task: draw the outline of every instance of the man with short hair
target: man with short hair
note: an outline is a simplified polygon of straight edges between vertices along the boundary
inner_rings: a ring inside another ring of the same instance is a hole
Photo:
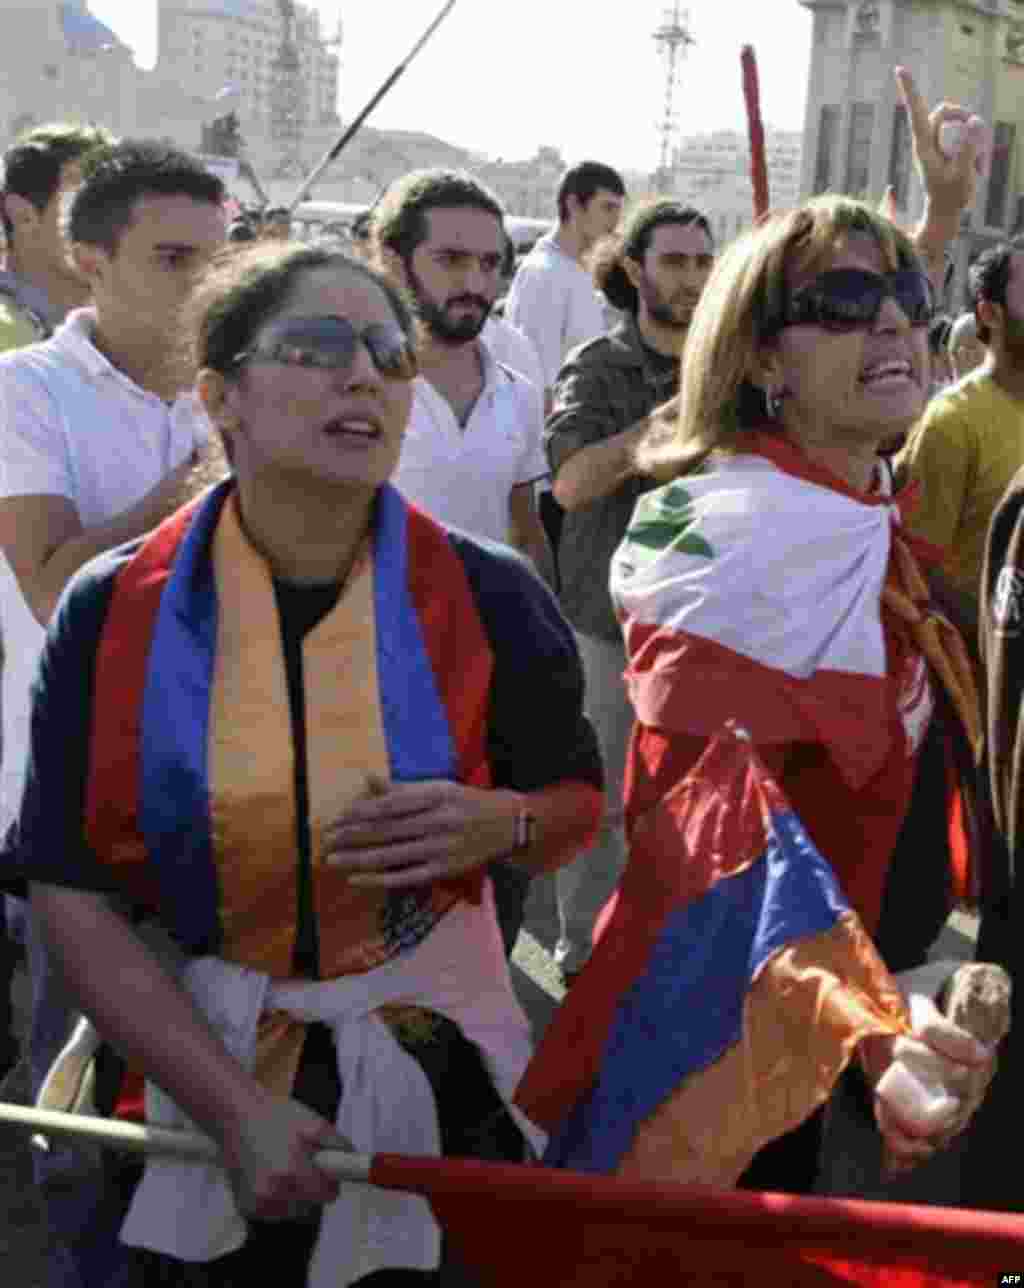
[[[506,240],[503,209],[494,194],[467,173],[437,169],[412,172],[392,185],[375,211],[374,235],[381,265],[392,280],[407,292],[420,328],[419,376],[414,382],[412,407],[394,484],[417,506],[442,522],[484,538],[517,546],[543,576],[550,578],[550,551],[533,502],[532,484],[548,472],[542,444],[543,420],[541,393],[525,377],[498,362],[481,334],[497,296]],[[495,875],[498,911],[509,952],[521,919],[527,879],[505,868]]]
[[[604,303],[595,290],[593,278],[584,265],[584,258],[601,239],[613,233],[621,218],[627,190],[621,176],[613,168],[595,161],[585,161],[568,169],[562,176],[557,195],[558,227],[540,239],[519,265],[505,302],[504,317],[528,336],[538,354],[544,374],[544,413],[550,412],[553,387],[565,357],[580,344],[605,333],[608,328]],[[556,560],[564,517],[546,484],[539,486],[539,507]]]
[[[976,636],[980,581],[987,533],[992,514],[1024,459],[1024,242],[1014,241],[988,249],[970,266],[969,285],[979,340],[989,349],[985,364],[931,401],[911,436],[899,462],[908,480],[920,483],[920,500],[907,519],[910,530],[947,550],[942,569],[957,597],[964,625]]]
[[[60,222],[65,195],[80,182],[80,159],[92,149],[111,140],[104,130],[91,126],[54,124],[38,127],[20,136],[3,156],[4,184],[0,199],[0,208],[6,243],[6,268],[0,272],[0,351],[9,351],[47,338],[69,310],[87,302],[88,288],[69,260]],[[7,937],[3,910],[0,906],[0,1076],[17,1060],[18,1048],[12,1029],[11,987],[20,949]]]
[[[622,799],[627,743],[634,719],[622,679],[626,661],[621,631],[607,590],[611,557],[625,535],[637,498],[656,484],[639,472],[634,452],[654,421],[670,415],[679,387],[680,361],[690,322],[712,267],[714,251],[710,225],[699,211],[672,200],[658,200],[637,208],[629,215],[621,237],[603,244],[594,265],[595,282],[625,319],[616,329],[573,350],[559,374],[545,434],[555,499],[566,511],[559,553],[562,609],[575,629],[585,671],[587,713],[599,737],[606,774],[606,815],[594,847],[555,874],[560,933],[554,956],[569,983],[590,957],[592,923],[620,877],[625,855]]]
[[[35,128],[19,137],[3,156],[4,179],[0,207],[7,247],[6,268],[0,274],[0,351],[8,351],[46,338],[71,309],[86,304],[89,288],[68,257],[62,227],[62,209],[66,196],[80,181],[80,161],[88,152],[113,140],[105,130],[94,126],[55,124]]]
[[[520,264],[506,300],[505,316],[531,339],[541,359],[548,391],[552,390],[568,351],[605,331],[602,302],[596,292],[592,276],[583,265],[584,257],[600,239],[613,233],[621,219],[626,189],[621,176],[611,167],[588,160],[564,172],[557,194],[558,227],[539,241]]]
[[[505,243],[502,208],[494,196],[468,174],[441,170],[414,172],[393,185],[378,208],[374,227],[383,265],[388,275],[408,292],[421,329],[420,378],[415,382],[413,405],[395,483],[413,502],[438,519],[476,535],[517,546],[543,574],[550,558],[529,486],[548,471],[542,447],[543,421],[539,391],[520,375],[499,364],[481,335],[496,298]]]
[[[187,155],[160,144],[125,142],[91,153],[69,211],[68,238],[75,265],[93,299],[93,307],[73,310],[48,341],[0,357],[0,544],[13,574],[0,589],[3,635],[9,648],[3,678],[2,811],[6,821],[16,818],[22,793],[28,748],[31,681],[47,623],[68,580],[89,558],[149,531],[187,498],[197,458],[209,449],[209,422],[191,389],[192,373],[180,355],[178,318],[197,272],[225,239],[222,182]],[[116,1230],[107,1231],[95,1213],[96,1190],[78,1177],[72,1187],[61,1177],[69,1162],[62,1149],[36,1162],[57,1235],[64,1237],[71,1265],[84,1284],[113,1282],[111,1259],[117,1260]],[[29,1061],[33,1097],[66,1039],[74,1017],[30,917],[25,928],[33,995]]]

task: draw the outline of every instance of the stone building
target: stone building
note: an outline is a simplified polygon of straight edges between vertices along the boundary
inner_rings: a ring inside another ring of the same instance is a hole
[[[903,64],[911,70],[927,102],[958,101],[980,113],[994,128],[991,162],[956,248],[955,292],[963,282],[969,260],[982,249],[1024,226],[1024,0],[799,0],[813,12],[813,42],[807,101],[801,186],[805,194],[842,190],[877,201],[891,184],[903,219],[910,225],[920,217],[924,198],[913,171],[908,123],[893,76],[893,67]]]

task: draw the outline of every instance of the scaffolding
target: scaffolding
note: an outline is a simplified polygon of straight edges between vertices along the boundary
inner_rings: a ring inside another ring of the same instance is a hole
[[[665,73],[665,89],[663,113],[658,125],[659,145],[658,187],[664,190],[668,183],[678,128],[678,122],[675,111],[675,99],[683,61],[690,46],[696,43],[691,33],[689,11],[683,11],[679,0],[674,0],[673,6],[665,11],[661,24],[652,35],[664,63]]]

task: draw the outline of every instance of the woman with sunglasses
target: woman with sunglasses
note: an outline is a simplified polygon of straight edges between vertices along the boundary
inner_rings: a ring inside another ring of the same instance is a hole
[[[332,1181],[312,1161],[322,1147],[522,1160],[526,1141],[506,1105],[529,1054],[529,1026],[512,993],[485,866],[499,856],[538,872],[559,865],[588,842],[601,808],[601,771],[593,734],[581,713],[581,672],[572,637],[548,592],[515,555],[444,529],[409,507],[387,483],[400,450],[416,368],[411,318],[399,295],[373,271],[330,249],[262,246],[228,252],[198,287],[193,328],[199,393],[222,438],[233,475],[139,543],[90,564],[68,592],[50,633],[35,704],[31,780],[21,821],[20,863],[36,910],[96,1026],[147,1079],[148,1119],[180,1128],[189,1118],[221,1145],[225,1168],[151,1162],[120,1231],[139,1282],[212,1287],[257,1280],[269,1264],[290,1283],[328,1284],[450,1281],[436,1226],[423,1200]],[[163,925],[184,957],[179,988],[103,898],[110,893]]]
[[[679,419],[639,448],[638,470],[667,484],[643,497],[611,568],[611,591],[626,634],[627,685],[637,717],[625,780],[630,860],[590,973],[603,986],[631,951],[627,941],[655,874],[699,832],[699,792],[691,792],[669,817],[660,807],[731,720],[745,728],[892,971],[919,967],[947,919],[954,897],[972,894],[965,827],[947,835],[948,803],[971,793],[980,727],[971,671],[959,636],[929,615],[923,568],[936,556],[907,538],[878,457],[879,445],[907,430],[923,409],[931,381],[927,337],[935,299],[919,246],[941,252],[941,228],[953,230],[974,189],[974,152],[953,162],[938,156],[938,132],[951,107],[929,116],[907,76],[902,75],[931,209],[917,243],[874,209],[850,198],[825,196],[761,222],[719,258],[691,323],[682,363]],[[819,1115],[757,1154],[742,1183],[753,1188],[808,1191],[815,1181],[821,1131]],[[924,1035],[949,1085],[985,1081],[990,1054],[935,1015]],[[894,1166],[907,1168],[933,1153],[935,1143],[878,1101],[875,1109]],[[875,1077],[891,1063],[892,1041],[873,1039],[860,1050]],[[569,1002],[586,1007],[586,971]],[[551,1030],[544,1045],[553,1065],[562,1055]]]

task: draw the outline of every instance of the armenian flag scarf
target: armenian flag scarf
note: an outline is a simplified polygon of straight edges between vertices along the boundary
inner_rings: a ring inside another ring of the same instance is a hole
[[[215,953],[278,978],[289,977],[297,916],[295,758],[280,629],[270,570],[244,537],[230,480],[169,519],[145,541],[118,573],[97,655],[85,830],[94,852],[116,868],[125,886],[153,907],[191,953]],[[494,659],[462,564],[442,530],[386,486],[379,491],[370,541],[333,610],[302,640],[313,896],[321,933],[321,973],[326,977],[370,968],[418,944],[457,897],[479,898],[481,875],[418,892],[357,896],[317,860],[320,828],[363,790],[370,773],[399,782],[446,778],[483,786],[490,782],[485,717]]]

